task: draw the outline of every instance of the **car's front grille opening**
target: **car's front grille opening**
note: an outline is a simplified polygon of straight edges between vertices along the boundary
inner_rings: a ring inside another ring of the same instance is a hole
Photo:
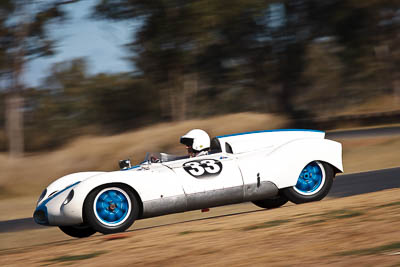
[[[46,224],[47,222],[47,220],[45,212],[42,210],[38,210],[34,212],[34,219],[36,223],[41,224]]]

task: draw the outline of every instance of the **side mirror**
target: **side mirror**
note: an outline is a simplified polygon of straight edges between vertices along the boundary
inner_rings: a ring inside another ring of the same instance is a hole
[[[123,170],[131,168],[131,164],[130,159],[125,159],[127,160],[120,160],[119,162],[119,166],[121,170]]]

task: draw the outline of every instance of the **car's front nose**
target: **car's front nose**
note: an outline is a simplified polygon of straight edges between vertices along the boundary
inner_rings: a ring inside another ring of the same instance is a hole
[[[51,194],[46,198],[42,201],[40,201],[34,212],[33,216],[34,220],[37,224],[46,225],[62,225],[66,222],[68,222],[65,217],[63,213],[63,205],[67,198],[71,197],[71,192],[76,185],[81,182],[77,182],[68,186],[62,190],[55,192]]]

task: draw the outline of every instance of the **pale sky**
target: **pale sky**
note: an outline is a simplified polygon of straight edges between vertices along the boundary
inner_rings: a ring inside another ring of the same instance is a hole
[[[51,35],[58,41],[55,55],[51,57],[39,58],[31,62],[26,66],[24,78],[25,83],[30,86],[35,86],[39,85],[42,79],[47,77],[50,68],[53,63],[69,60],[80,57],[84,57],[88,60],[90,74],[103,72],[108,73],[115,73],[132,70],[133,68],[130,62],[123,59],[128,56],[131,56],[127,50],[123,45],[131,42],[133,33],[140,25],[140,21],[124,21],[116,22],[108,20],[96,20],[89,18],[91,12],[93,7],[99,0],[82,0],[76,3],[63,7],[67,10],[69,19],[63,24],[57,24],[49,27]],[[267,22],[272,27],[278,27],[282,25],[282,16],[284,16],[284,9],[282,4],[275,4],[270,6],[270,15]]]
[[[113,73],[132,70],[131,64],[123,58],[129,55],[127,49],[122,46],[131,41],[132,33],[139,24],[138,23],[125,21],[119,22],[114,22],[106,20],[97,20],[89,19],[90,9],[98,0],[83,0],[77,3],[66,6],[70,19],[63,24],[59,24],[50,27],[51,36],[54,36],[55,40],[60,40],[57,44],[56,54],[51,57],[37,59],[29,63],[25,70],[25,81],[27,85],[35,86],[39,84],[42,79],[48,75],[51,64],[75,58],[82,57],[87,58],[89,65],[89,69],[92,74],[102,72]]]

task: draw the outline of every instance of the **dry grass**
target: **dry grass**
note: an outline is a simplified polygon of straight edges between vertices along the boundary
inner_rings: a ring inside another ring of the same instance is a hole
[[[300,263],[305,266],[350,266],[397,266],[400,262],[400,256],[396,255],[400,249],[400,235],[398,231],[400,224],[400,188],[340,199],[333,199],[301,205],[289,205],[273,210],[259,210],[252,212],[214,218],[210,220],[193,221],[148,229],[132,230],[115,238],[108,236],[98,235],[82,240],[71,239],[54,228],[8,234],[0,234],[2,249],[0,253],[0,262],[2,266],[43,266],[49,264],[53,266],[73,265],[86,266],[241,266],[292,266]],[[171,217],[164,217],[164,223],[169,224]],[[132,229],[138,229],[139,220]]]
[[[351,173],[374,170],[387,168],[398,167],[400,166],[400,135],[395,137],[377,137],[354,139],[339,139],[338,141],[342,143],[343,149],[343,158],[345,173]]]
[[[144,157],[146,152],[155,151],[186,153],[179,143],[179,137],[191,129],[196,128],[204,129],[212,136],[247,131],[279,128],[284,127],[286,120],[280,117],[264,114],[244,113],[220,116],[205,119],[193,120],[177,123],[163,123],[124,134],[106,137],[95,137],[91,136],[81,137],[57,151],[28,156],[21,160],[10,160],[6,154],[0,154],[0,199],[12,196],[27,195],[39,195],[45,186],[57,178],[73,172],[92,170],[112,170],[118,167],[118,160],[130,157],[135,162],[140,162]]]

